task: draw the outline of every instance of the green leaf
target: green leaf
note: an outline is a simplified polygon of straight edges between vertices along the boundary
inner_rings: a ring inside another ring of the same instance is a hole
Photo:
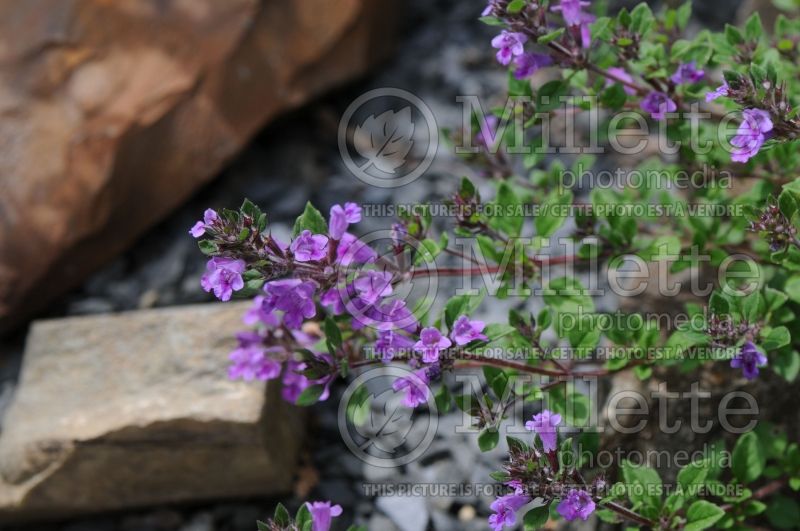
[[[298,217],[293,227],[292,236],[295,237],[300,234],[303,230],[308,230],[315,234],[327,234],[328,230],[327,224],[321,213],[308,201],[302,215]]]
[[[546,44],[553,41],[557,39],[565,32],[565,28],[559,28],[559,29],[552,31],[537,39],[538,44]]]
[[[704,500],[697,500],[689,508],[687,512],[687,518],[688,522],[683,531],[700,531],[708,528],[714,525],[718,520],[724,516],[725,512],[722,508],[714,504]]]
[[[745,41],[739,29],[729,24],[726,24],[725,29],[725,34],[727,42],[731,45],[734,46],[744,43]]]
[[[346,405],[346,418],[355,426],[363,426],[369,418],[371,399],[366,385],[359,385],[350,397]]]
[[[324,332],[327,340],[335,349],[341,348],[343,341],[340,329],[335,320],[330,315],[325,317],[324,326]]]
[[[446,385],[442,384],[439,389],[436,393],[434,397],[437,408],[439,414],[443,414],[447,413],[451,409],[452,403],[452,398],[448,388]]]
[[[678,26],[682,31],[686,27],[690,19],[692,11],[691,6],[691,0],[686,2],[677,9],[676,13],[677,17],[677,22]]]
[[[762,25],[759,13],[756,11],[748,19],[745,24],[745,36],[748,41],[755,41],[759,40],[763,33]]]
[[[542,203],[542,207],[541,214],[535,218],[535,226],[537,231],[537,235],[541,237],[550,237],[566,220],[569,216],[569,210],[568,206],[571,205],[573,198],[572,192],[565,188],[552,191]]]
[[[202,253],[206,255],[215,255],[218,251],[218,247],[213,241],[209,240],[199,240],[198,245]]]
[[[258,531],[270,531],[268,524],[262,521],[258,520],[256,523]]]
[[[680,470],[677,477],[678,483],[687,497],[693,497],[697,495],[697,491],[704,483],[709,471],[709,466],[708,461],[703,460],[691,463]]]
[[[622,467],[623,476],[627,487],[628,499],[635,505],[642,505],[646,507],[657,509],[660,505],[660,500],[661,480],[657,471],[649,467],[635,465],[629,461],[624,461]]]
[[[732,456],[732,470],[736,478],[744,484],[750,483],[756,480],[762,474],[766,461],[765,454],[757,435],[753,432],[748,432],[739,438],[734,448]]]
[[[603,106],[615,111],[623,108],[627,99],[627,95],[622,84],[620,83],[615,83],[602,92],[600,98],[600,102]]]
[[[796,501],[784,496],[776,496],[769,504],[766,513],[767,517],[772,525],[780,529],[794,529],[800,521],[800,508]]]
[[[312,524],[312,517],[309,509],[307,504],[303,503],[298,510],[295,517],[295,522],[299,530],[303,530],[307,524],[310,525]]]
[[[490,451],[496,447],[499,441],[499,433],[496,429],[488,428],[480,432],[478,439],[478,445],[481,451],[484,452]]]
[[[526,4],[526,0],[513,0],[506,6],[506,11],[511,14],[517,13],[522,10],[522,9]]]
[[[537,112],[544,112],[554,110],[562,105],[561,97],[566,95],[568,85],[562,80],[555,80],[544,84],[539,90],[536,95],[536,108]]]
[[[787,328],[783,326],[779,326],[770,330],[766,337],[762,339],[760,344],[765,351],[772,351],[790,344],[791,340],[791,336]]]
[[[281,503],[278,503],[275,510],[273,518],[274,522],[280,526],[284,527],[288,527],[291,522],[291,518],[289,513],[285,506]]]
[[[523,517],[523,525],[525,531],[534,531],[544,526],[547,522],[549,518],[549,504],[530,509]]]
[[[326,388],[322,385],[312,385],[304,390],[299,396],[296,402],[296,405],[301,406],[309,406],[314,404],[318,402],[319,398],[323,393]]]

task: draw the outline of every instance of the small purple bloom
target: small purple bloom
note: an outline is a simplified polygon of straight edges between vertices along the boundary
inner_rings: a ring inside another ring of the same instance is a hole
[[[415,371],[407,377],[398,378],[392,385],[393,390],[397,392],[406,391],[401,403],[405,406],[411,408],[415,408],[427,402],[429,395],[429,378],[426,368]]]
[[[370,247],[361,241],[354,235],[350,233],[345,233],[341,238],[337,247],[336,252],[337,257],[336,261],[339,265],[346,266],[356,263],[369,263],[373,261],[377,258],[377,253]]]
[[[328,238],[324,235],[313,234],[308,230],[303,230],[292,242],[290,248],[294,255],[296,261],[301,262],[316,261],[325,257],[327,253]]]
[[[570,521],[580,518],[585,522],[596,507],[595,503],[587,492],[582,490],[573,489],[561,501],[557,507],[557,511],[565,520]]]
[[[705,96],[705,101],[710,102],[722,97],[728,96],[729,88],[728,84],[725,81],[723,84],[712,91],[708,92]]]
[[[545,452],[555,451],[557,444],[557,427],[560,423],[562,419],[561,415],[545,409],[540,413],[534,415],[531,421],[526,422],[525,428],[536,433],[540,437]]]
[[[648,94],[642,101],[640,105],[643,110],[651,114],[651,117],[656,120],[661,120],[665,118],[665,114],[674,112],[678,109],[676,103],[666,94],[662,92],[654,91]]]
[[[524,486],[521,480],[517,479],[512,479],[504,483],[505,485],[514,489],[514,494],[518,495],[522,495],[524,492]]]
[[[617,67],[611,67],[606,70],[613,76],[619,80],[629,83],[633,83],[634,81],[631,75],[627,73],[624,69]],[[636,94],[636,90],[632,88],[624,83],[621,83],[624,91],[627,95],[631,96]],[[606,79],[606,86],[611,86],[616,82],[611,79]]]
[[[423,328],[420,334],[420,340],[414,345],[414,349],[418,352],[422,353],[422,360],[426,363],[434,363],[438,361],[439,357],[439,352],[450,347],[453,343],[446,337],[442,336],[439,330],[433,327]]]
[[[411,333],[415,331],[419,327],[419,322],[403,300],[397,299],[384,301],[376,307],[371,307],[367,313],[369,324],[380,330],[390,330],[401,329]]]
[[[737,355],[731,361],[730,366],[734,368],[741,368],[746,379],[751,380],[757,377],[759,373],[759,367],[767,364],[768,360],[766,356],[758,350],[752,342],[747,341],[742,347]]]
[[[498,498],[491,504],[490,508],[494,513],[489,518],[489,524],[493,531],[501,531],[504,526],[512,527],[516,522],[516,512],[531,501],[530,497],[514,493],[502,496]]]
[[[760,109],[745,109],[743,112],[743,121],[740,125],[735,136],[730,143],[735,147],[731,154],[732,161],[744,163],[757,154],[767,138],[767,134],[773,129],[773,123],[768,112]]]
[[[206,229],[210,228],[215,221],[217,221],[218,217],[217,213],[212,209],[205,209],[204,215],[204,219],[200,221],[197,221],[195,225],[189,231],[192,236],[196,238],[202,237],[205,233]]]
[[[245,271],[246,265],[243,260],[223,257],[214,257],[209,260],[206,267],[206,272],[201,279],[201,287],[207,292],[213,291],[216,297],[223,301],[227,301],[231,298],[233,291],[241,290],[244,286],[242,275]]]
[[[551,7],[552,12],[561,11],[562,15],[567,26],[572,27],[580,27],[581,44],[583,48],[588,48],[591,42],[591,30],[588,24],[596,20],[593,15],[583,12],[581,8],[590,6],[590,2],[578,0],[561,0],[560,5]]]
[[[343,301],[338,287],[332,287],[321,295],[320,302],[323,306],[330,308],[330,311],[335,315],[341,315],[346,311],[346,307]]]
[[[482,333],[485,327],[485,323],[477,320],[470,320],[468,316],[462,315],[454,322],[451,337],[457,345],[462,346],[467,344],[475,340],[488,340],[487,336]]]
[[[482,17],[491,16],[495,14],[498,10],[499,6],[498,5],[498,0],[489,0],[486,6],[481,14]]]
[[[560,5],[551,7],[551,11],[561,11],[563,18],[567,25],[572,26],[579,25],[585,22],[586,15],[581,8],[590,6],[590,2],[578,0],[561,0]]]
[[[230,379],[242,379],[248,381],[255,379],[266,380],[277,378],[280,374],[281,362],[269,357],[269,353],[284,353],[283,347],[265,347],[262,336],[256,332],[249,331],[237,334],[238,348],[231,352],[229,356],[231,363],[228,373]]]
[[[673,74],[670,79],[676,84],[680,84],[687,83],[692,84],[702,80],[705,74],[703,70],[696,67],[696,61],[692,61],[688,63],[681,63]]]
[[[414,345],[414,341],[406,335],[395,330],[379,330],[377,336],[374,349],[376,353],[381,355],[383,361],[386,363],[390,362],[395,356],[411,352]]]
[[[552,59],[548,54],[532,53],[525,53],[515,58],[514,63],[516,68],[514,74],[517,79],[523,79],[532,75],[541,68],[554,64]]]
[[[284,312],[283,322],[290,329],[299,328],[305,318],[310,318],[316,316],[316,308],[313,298],[318,285],[312,281],[305,281],[298,279],[286,279],[267,282],[263,288],[266,295],[263,301],[263,311],[269,313],[276,309]]]
[[[310,380],[304,375],[300,373],[307,368],[306,363],[290,359],[287,361],[282,380],[283,387],[282,392],[283,399],[291,403],[295,403],[304,390],[313,385],[323,385],[324,389],[318,400],[323,401],[327,400],[330,394],[329,387],[333,380],[333,376],[327,376],[317,380]],[[331,362],[330,357],[324,354],[315,354],[316,357],[328,363]]]
[[[500,35],[493,38],[491,42],[492,46],[498,49],[496,56],[498,62],[503,65],[508,65],[511,61],[513,57],[524,54],[524,43],[528,40],[524,34],[503,30]]]
[[[270,327],[275,327],[279,325],[279,320],[275,314],[270,312],[264,311],[264,305],[265,297],[262,295],[258,295],[254,297],[252,307],[246,311],[243,317],[244,324],[253,325],[260,322]]]
[[[306,504],[311,514],[312,520],[312,531],[329,531],[333,517],[339,517],[342,513],[342,509],[340,505],[334,505],[332,506],[330,501],[317,501],[315,502],[307,502]]]
[[[347,230],[349,225],[361,221],[361,207],[355,203],[347,202],[343,207],[337,204],[332,207],[330,211],[329,224],[329,234],[332,239],[336,240],[340,240]]]
[[[375,304],[384,297],[392,294],[392,283],[393,275],[385,271],[377,271],[371,270],[363,273],[356,278],[354,282],[354,286],[359,298],[369,305]]]
[[[497,117],[493,115],[487,115],[483,121],[479,120],[480,124],[480,130],[475,134],[474,139],[475,143],[488,149],[492,147],[496,140],[497,128],[499,121]]]

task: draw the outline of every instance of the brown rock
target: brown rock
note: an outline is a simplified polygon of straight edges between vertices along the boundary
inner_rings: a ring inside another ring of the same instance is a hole
[[[227,353],[235,343],[233,335],[241,326],[242,304],[212,304],[132,312],[116,315],[72,318],[35,322],[28,339],[20,385],[7,412],[0,437],[0,522],[47,518],[151,504],[226,497],[271,495],[290,490],[302,432],[301,411],[280,399],[278,386],[255,382],[229,381],[226,376]]]
[[[174,0],[32,0],[0,3],[0,330],[8,329],[120,251],[213,176],[269,119],[362,72],[388,49],[393,17],[388,0]]]

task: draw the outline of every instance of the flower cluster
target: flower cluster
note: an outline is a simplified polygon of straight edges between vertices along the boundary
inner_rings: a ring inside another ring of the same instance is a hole
[[[542,498],[547,505],[554,499],[561,499],[555,510],[564,518],[569,521],[579,518],[585,520],[595,511],[596,501],[590,490],[598,488],[601,484],[601,479],[592,486],[586,485],[579,487],[573,486],[575,471],[561,468],[557,454],[558,439],[557,428],[562,419],[561,415],[546,409],[535,415],[526,424],[526,428],[534,432],[541,442],[541,452],[535,444],[530,446],[515,439],[509,439],[510,455],[505,467],[506,475],[505,485],[513,489],[513,492],[499,497],[490,505],[493,513],[489,518],[490,527],[495,531],[514,526],[517,520],[516,513],[535,498]]]
[[[332,524],[333,518],[340,516],[343,512],[341,505],[334,505],[329,501],[314,501],[303,504],[294,518],[290,517],[288,512],[282,504],[277,505],[273,518],[265,522],[257,521],[258,531],[330,531]]]

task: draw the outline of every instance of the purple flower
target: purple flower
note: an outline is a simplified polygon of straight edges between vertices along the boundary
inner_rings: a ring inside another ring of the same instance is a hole
[[[262,303],[262,311],[269,313],[277,309],[284,312],[283,323],[290,328],[299,328],[305,318],[310,318],[316,316],[316,309],[313,298],[318,285],[312,281],[305,281],[298,279],[286,279],[267,282],[263,288],[266,294]]]
[[[484,9],[481,14],[482,17],[491,16],[495,14],[499,9],[498,0],[489,0],[488,3]]]
[[[550,452],[555,450],[557,445],[557,431],[556,427],[561,421],[561,415],[545,409],[540,413],[534,415],[531,421],[526,422],[525,428],[536,433],[540,437],[545,452]]]
[[[531,501],[530,497],[514,493],[502,496],[498,498],[491,504],[490,508],[494,513],[489,518],[489,524],[493,531],[501,531],[504,526],[512,527],[516,522],[516,512],[522,507]]]
[[[696,64],[695,60],[688,63],[681,63],[673,74],[670,79],[676,84],[689,83],[696,83],[702,79],[705,74],[703,70],[696,68]]]
[[[489,340],[482,332],[485,327],[485,323],[477,320],[470,320],[468,316],[462,315],[454,322],[451,334],[452,338],[457,345],[462,346],[467,344],[475,340]]]
[[[411,408],[415,408],[427,402],[429,395],[429,378],[426,368],[415,371],[407,377],[398,378],[392,385],[393,390],[397,392],[406,391],[401,403],[405,406]]]
[[[229,301],[233,291],[241,290],[244,286],[244,282],[242,276],[245,270],[246,265],[243,260],[223,257],[214,257],[209,260],[206,267],[206,272],[201,279],[201,287],[207,292],[213,291],[216,297],[223,301]]]
[[[629,83],[634,83],[632,76],[625,71],[624,69],[616,67],[611,67],[606,70],[617,79]],[[627,95],[631,96],[636,94],[636,90],[632,88],[624,83],[621,83],[624,91]],[[606,86],[611,86],[616,82],[611,79],[606,79]]]
[[[737,355],[731,361],[730,366],[734,368],[741,368],[746,379],[751,380],[757,377],[759,373],[759,366],[765,366],[768,361],[766,356],[759,351],[751,341],[747,341],[742,347]]]
[[[237,334],[238,348],[231,352],[229,356],[231,363],[228,372],[229,379],[243,379],[249,381],[254,379],[265,380],[277,378],[280,373],[281,367],[280,362],[268,356],[269,353],[284,352],[282,347],[265,347],[262,336],[255,332],[249,331]]]
[[[280,324],[279,320],[275,314],[264,310],[265,297],[262,295],[256,295],[253,300],[253,305],[246,312],[243,317],[244,324],[253,325],[260,322],[270,327],[275,327]]]
[[[732,152],[732,161],[739,162],[746,162],[757,154],[767,138],[767,134],[773,129],[773,123],[768,112],[760,109],[745,109],[743,112],[743,121],[740,125],[731,143],[735,148]]]
[[[596,506],[590,495],[586,491],[573,489],[561,501],[557,507],[557,511],[565,520],[570,521],[580,518],[586,521],[590,515],[595,510]]]
[[[395,356],[410,352],[414,345],[414,341],[406,335],[395,330],[379,330],[375,344],[375,352],[381,355],[383,361],[387,363],[391,361]]]
[[[300,373],[307,368],[306,363],[290,359],[287,361],[282,380],[283,385],[282,392],[283,399],[291,403],[295,403],[304,390],[313,385],[323,385],[324,389],[318,400],[323,401],[327,400],[330,394],[329,387],[333,380],[333,376],[327,376],[317,380],[310,380],[304,375]],[[328,363],[332,362],[330,357],[325,354],[315,354],[316,357]]]
[[[337,256],[336,261],[339,265],[346,266],[356,263],[369,263],[373,261],[377,258],[376,252],[370,247],[361,241],[354,235],[350,233],[345,233],[341,238],[337,247],[336,254]]]
[[[474,137],[475,143],[488,149],[495,144],[497,128],[499,120],[495,115],[487,115],[483,121],[479,120],[480,124],[480,129]]]
[[[307,506],[311,514],[312,520],[312,531],[329,531],[333,517],[339,517],[342,513],[342,509],[340,505],[334,505],[332,506],[330,501],[317,501],[315,502],[307,502]]]
[[[401,329],[411,333],[415,331],[419,326],[419,322],[403,300],[397,299],[382,302],[377,306],[369,308],[367,315],[370,324],[379,330],[388,330]]]
[[[522,495],[524,492],[524,486],[521,480],[517,479],[512,479],[504,483],[505,485],[514,489],[514,494],[518,495]]]
[[[340,240],[345,233],[349,225],[361,221],[361,207],[355,203],[347,202],[343,207],[337,204],[332,207],[330,211],[329,224],[329,234],[332,239],[336,240]]]
[[[433,327],[423,328],[420,334],[420,340],[414,345],[414,349],[418,352],[422,353],[422,360],[426,363],[434,363],[438,361],[439,357],[439,352],[450,347],[453,343],[446,337],[442,336],[439,330]]]
[[[524,53],[524,54],[517,56],[514,61],[516,68],[514,74],[517,79],[523,79],[532,75],[541,68],[551,65],[553,62],[552,58],[547,54],[533,53]]]
[[[676,111],[677,107],[676,103],[670,99],[668,95],[662,92],[654,91],[648,94],[642,101],[640,105],[643,110],[651,114],[651,117],[656,120],[661,120],[665,118],[665,113],[671,113]]]
[[[205,210],[204,215],[204,219],[201,221],[197,221],[194,226],[190,229],[190,233],[193,237],[198,238],[205,234],[206,229],[210,228],[213,223],[218,220],[218,215],[214,210],[209,208]]]
[[[714,90],[707,93],[705,97],[706,102],[710,102],[715,100],[721,97],[727,96],[729,91],[729,87],[727,83],[723,81],[723,84]]]
[[[585,18],[587,14],[583,13],[582,8],[590,6],[590,2],[578,0],[561,0],[560,5],[551,7],[551,11],[561,11],[563,17],[566,24],[570,26],[579,25],[585,22]]]
[[[346,307],[343,301],[338,287],[332,287],[321,295],[320,302],[323,306],[328,307],[334,315],[341,315],[346,311]]]
[[[369,305],[375,304],[384,297],[392,294],[392,283],[393,275],[385,271],[377,271],[371,270],[360,274],[355,280],[353,284],[359,298]]]
[[[303,230],[291,244],[290,248],[294,255],[296,261],[301,262],[316,261],[325,257],[328,243],[328,238],[324,235],[313,234],[308,230]]]
[[[591,33],[589,24],[596,19],[593,15],[583,12],[581,8],[590,6],[590,2],[578,0],[561,0],[560,5],[551,7],[551,11],[561,11],[562,15],[567,26],[572,27],[580,27],[581,44],[583,48],[588,48],[591,42]]]
[[[513,57],[524,54],[524,43],[528,40],[524,34],[503,30],[500,35],[493,38],[491,42],[492,46],[498,49],[496,56],[498,62],[503,65],[508,65],[511,61]]]

